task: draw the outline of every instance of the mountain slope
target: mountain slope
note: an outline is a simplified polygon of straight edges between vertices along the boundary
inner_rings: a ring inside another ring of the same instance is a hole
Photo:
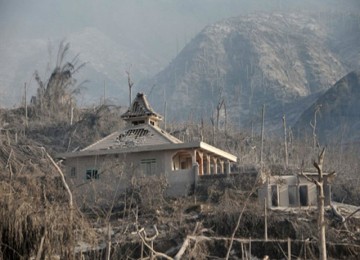
[[[313,99],[307,97],[324,92],[342,76],[348,68],[335,51],[328,46],[329,32],[327,27],[313,16],[306,14],[256,14],[224,20],[207,27],[192,40],[170,64],[170,65],[152,79],[143,83],[144,88],[148,87],[151,102],[158,104],[157,109],[162,111],[165,99],[167,100],[167,111],[170,119],[176,118],[201,117],[209,117],[214,112],[219,100],[224,99],[228,112],[233,122],[242,125],[249,125],[251,121],[259,121],[259,111],[264,103],[267,108],[267,119],[269,124],[277,124],[277,120],[281,123],[281,115],[290,110],[295,112],[288,116],[289,122],[293,122],[310,103]],[[297,101],[296,108],[292,105]],[[176,111],[185,111],[180,114]]]
[[[360,70],[348,74],[342,78],[316,101],[313,105],[304,112],[294,126],[294,130],[301,135],[312,135],[311,121],[314,126],[315,111],[318,109],[316,116],[316,133],[321,142],[327,142],[342,141],[344,142],[357,140],[360,141],[360,102]]]

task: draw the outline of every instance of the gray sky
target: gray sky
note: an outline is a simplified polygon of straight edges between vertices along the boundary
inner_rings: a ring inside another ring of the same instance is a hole
[[[304,0],[300,1],[296,0],[74,0],[0,0],[0,26],[2,35],[11,38],[15,37],[46,38],[63,38],[76,31],[80,31],[85,27],[95,27],[102,31],[115,40],[126,38],[130,42],[146,43],[148,49],[156,52],[165,51],[164,55],[168,57],[176,54],[176,50],[180,48],[207,24],[229,17],[256,11],[275,11],[322,10],[336,10],[342,8],[355,11],[359,6],[359,0],[344,0],[340,1],[328,0]]]
[[[103,80],[113,81],[113,86],[123,84],[122,77],[110,76],[117,73],[124,74],[124,67],[131,62],[139,66],[135,72],[136,80],[141,80],[141,77],[148,77],[165,67],[190,40],[207,25],[226,18],[259,11],[264,12],[268,11],[295,12],[307,10],[312,12],[342,10],[359,14],[359,0],[218,0],[0,0],[0,106],[9,105],[5,102],[12,100],[18,100],[21,94],[12,94],[13,89],[21,89],[23,82],[28,80],[36,69],[41,70],[49,59],[46,42],[53,42],[55,46],[62,39],[69,39],[72,49],[87,61],[92,59],[94,64],[98,59],[98,65],[85,67],[90,76],[89,88],[95,89]],[[97,41],[92,41],[90,32],[96,32]],[[76,43],[70,41],[78,36]],[[115,53],[113,61],[111,56]],[[117,44],[119,48],[114,50]],[[95,79],[91,75],[97,75]]]

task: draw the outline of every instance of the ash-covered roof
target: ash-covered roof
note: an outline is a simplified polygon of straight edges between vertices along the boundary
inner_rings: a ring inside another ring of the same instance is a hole
[[[184,143],[175,137],[163,130],[158,125],[158,121],[161,120],[161,116],[154,112],[148,103],[145,96],[141,93],[138,93],[129,110],[124,114],[121,117],[130,123],[127,128],[115,132],[79,151],[75,152],[60,154],[57,155],[58,158],[66,158],[82,156],[101,155],[109,154],[141,152],[148,151],[155,151],[181,149],[200,149],[235,162],[237,157],[203,142]]]
[[[148,102],[145,95],[142,93],[138,93],[136,97],[132,103],[130,107],[121,117],[121,118],[125,120],[133,118],[144,117],[148,117],[152,116],[157,118],[158,120],[162,119],[161,115],[157,114],[151,107]]]
[[[100,150],[117,149],[122,148],[124,149],[141,146],[182,143],[181,141],[158,127],[148,124],[141,124],[143,125],[134,126],[127,128],[123,130],[117,131],[104,138],[93,144],[83,149],[82,151],[91,151]]]

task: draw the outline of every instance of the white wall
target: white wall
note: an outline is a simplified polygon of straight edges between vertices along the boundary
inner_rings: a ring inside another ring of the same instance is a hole
[[[172,171],[172,156],[177,152],[171,151],[159,151],[155,152],[148,152],[94,156],[88,156],[73,158],[68,158],[65,163],[66,165],[66,175],[74,194],[76,200],[80,206],[86,204],[96,204],[100,205],[107,204],[117,198],[119,194],[124,192],[129,185],[132,177],[141,176],[159,176],[163,175],[167,176],[170,185],[166,193],[170,196],[184,196],[188,194],[188,190],[195,180],[193,169],[186,170]],[[89,169],[97,169],[99,174],[99,179],[94,179],[90,180],[86,179],[86,171]],[[152,165],[150,174],[143,171],[147,167],[140,163],[144,160],[149,161],[156,161],[156,166]],[[76,176],[72,177],[70,172],[73,166],[76,170]]]

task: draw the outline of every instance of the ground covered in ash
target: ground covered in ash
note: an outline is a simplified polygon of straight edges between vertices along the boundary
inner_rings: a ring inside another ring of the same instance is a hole
[[[63,258],[82,255],[87,259],[99,259],[109,256],[115,259],[133,259],[155,257],[159,259],[223,259],[228,255],[230,259],[250,258],[250,256],[261,258],[267,255],[273,259],[286,258],[288,253],[288,242],[290,238],[292,256],[303,258],[318,258],[317,208],[280,208],[268,211],[267,223],[268,241],[264,241],[265,227],[264,208],[259,204],[254,186],[236,183],[224,186],[215,182],[187,197],[174,199],[164,197],[165,184],[163,179],[141,179],[134,183],[125,194],[120,194],[112,208],[92,207],[79,207],[75,204],[70,205],[70,197],[61,179],[61,172],[50,159],[54,152],[74,149],[85,146],[97,139],[121,127],[116,119],[118,112],[103,107],[83,113],[74,124],[63,123],[43,124],[39,121],[30,123],[28,127],[24,126],[23,113],[14,109],[10,114],[0,110],[2,126],[0,136],[0,243],[0,256],[5,259],[21,259],[38,256],[42,258],[56,256]],[[360,214],[357,207],[333,202],[333,208],[329,207],[326,211],[328,257],[338,259],[355,259],[360,253]],[[249,177],[243,180],[249,182]]]

